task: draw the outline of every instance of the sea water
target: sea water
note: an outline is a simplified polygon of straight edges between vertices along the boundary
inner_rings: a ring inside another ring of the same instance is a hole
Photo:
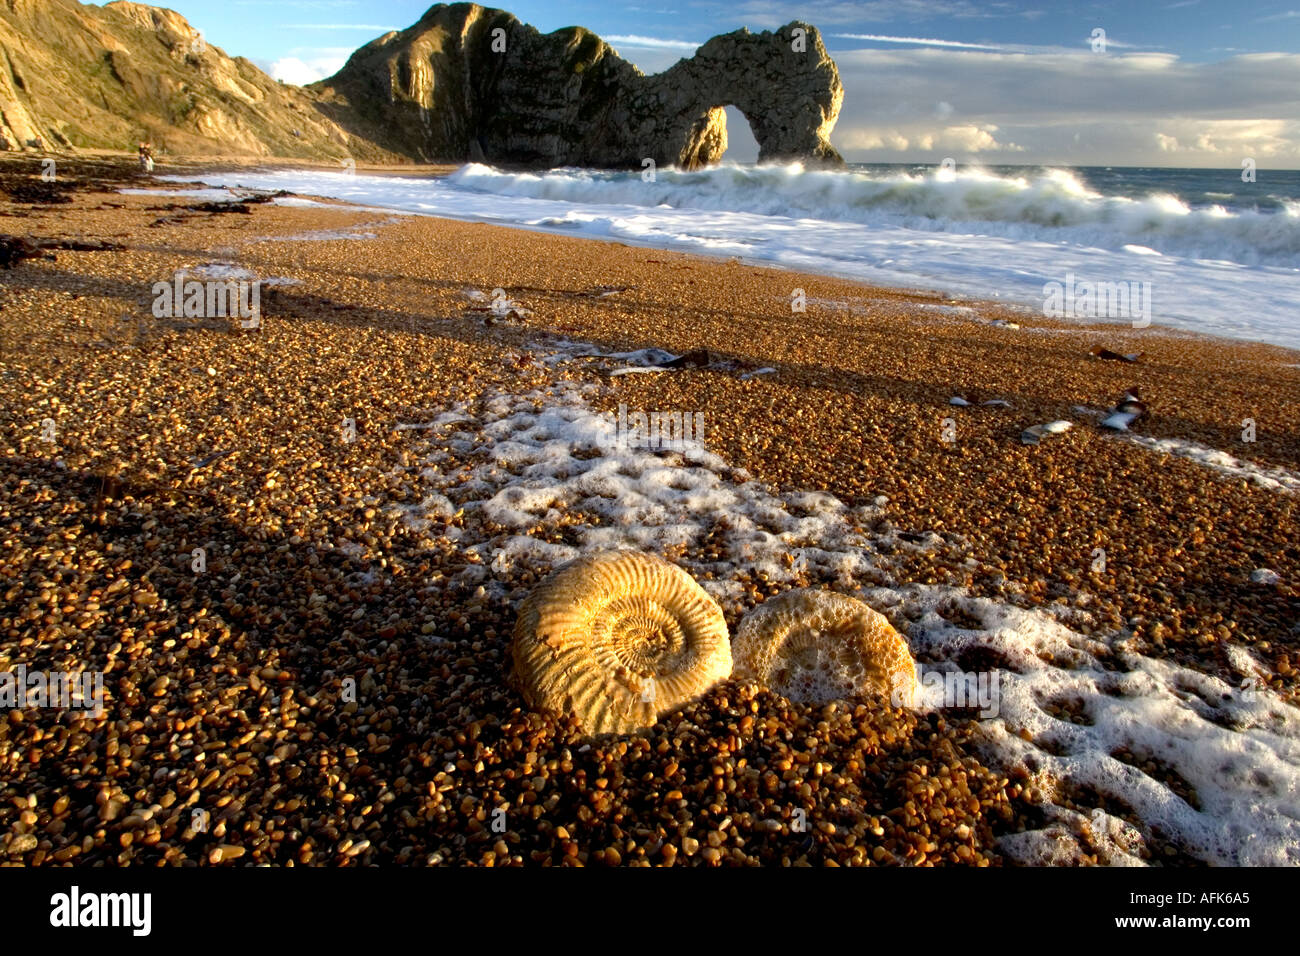
[[[1255,170],[1252,183],[1238,170],[853,165],[837,171],[794,164],[723,165],[703,170],[609,171],[569,168],[523,173],[469,163],[445,178],[294,171],[221,173],[203,177],[212,186],[278,189],[345,200],[372,207],[583,236],[726,257],[908,289],[936,290],[963,297],[994,299],[1042,313],[1054,282],[1149,283],[1153,324],[1300,348],[1300,171]],[[1132,325],[1130,315],[1095,317]]]

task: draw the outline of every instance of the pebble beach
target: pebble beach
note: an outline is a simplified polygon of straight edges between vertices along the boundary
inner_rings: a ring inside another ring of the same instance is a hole
[[[1300,532],[1300,351],[1149,328],[1056,322],[1004,306],[651,249],[283,196],[222,210],[208,197],[123,173],[125,161],[60,162],[58,182],[42,185],[37,161],[0,161],[0,233],[71,243],[0,273],[0,668],[103,673],[104,711],[11,708],[0,712],[0,861],[29,865],[1189,865],[1300,862]],[[970,707],[896,708],[881,700],[799,705],[755,684],[728,680],[644,733],[589,739],[571,718],[530,712],[509,677],[509,643],[519,602],[556,566],[597,544],[649,549],[689,569],[734,626],[755,605],[793,587],[829,587],[863,596],[906,637],[921,667],[1003,674],[1001,715],[989,720]],[[153,287],[180,272],[261,281],[261,327],[224,319],[155,318]],[[689,412],[706,425],[686,452],[626,452],[600,443],[627,409]],[[1127,433],[1102,430],[1097,421],[1135,385],[1149,411]],[[1024,429],[1059,420],[1072,427],[1025,445]],[[705,353],[700,362],[662,370],[655,358]],[[591,491],[602,458],[614,492]]]

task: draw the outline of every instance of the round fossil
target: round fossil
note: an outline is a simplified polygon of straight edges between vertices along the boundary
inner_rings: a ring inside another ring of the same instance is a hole
[[[736,678],[754,680],[797,703],[821,704],[832,700],[884,696],[895,706],[912,706],[916,687],[915,663],[904,638],[880,614],[858,599],[830,591],[806,589],[787,592],[766,601],[741,619],[733,644]]]
[[[591,734],[627,732],[652,726],[659,716],[695,699],[731,673],[731,649],[727,627],[719,606],[684,570],[655,556],[616,550],[581,558],[559,569],[534,590],[520,607],[512,647],[515,678],[528,704],[538,710],[576,714],[583,728]]]

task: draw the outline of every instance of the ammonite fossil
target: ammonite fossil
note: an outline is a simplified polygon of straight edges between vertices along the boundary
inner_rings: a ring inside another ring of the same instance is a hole
[[[511,645],[515,679],[531,708],[564,714],[574,711],[584,729],[591,734],[627,732],[652,726],[660,716],[694,700],[731,673],[731,646],[723,614],[714,600],[682,569],[653,555],[615,550],[581,558],[552,573],[521,605]]]
[[[740,621],[733,644],[734,678],[753,680],[797,703],[819,704],[839,699],[858,699],[875,696],[887,698],[894,706],[912,706],[915,702],[916,681],[915,664],[905,640],[880,614],[858,599],[830,591],[806,589],[783,593],[760,604]]]

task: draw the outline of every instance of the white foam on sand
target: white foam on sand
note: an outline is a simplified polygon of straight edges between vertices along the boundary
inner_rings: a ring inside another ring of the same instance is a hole
[[[331,204],[301,197],[291,196],[279,197],[273,200],[273,204],[291,208],[330,208]]]
[[[263,286],[274,287],[288,287],[302,284],[300,280],[292,277],[276,276],[259,279],[255,272],[229,262],[209,262],[183,270],[187,277],[199,280],[232,281],[259,281]]]
[[[1267,467],[1234,456],[1227,452],[1189,440],[1170,438],[1157,438],[1134,434],[1126,430],[1121,432],[1111,431],[1105,432],[1112,437],[1134,443],[1154,452],[1185,458],[1226,476],[1250,481],[1258,487],[1273,491],[1300,492],[1300,473],[1288,469]],[[1075,413],[1101,419],[1109,413],[1082,406],[1072,406]]]
[[[256,273],[232,263],[213,262],[199,265],[185,270],[189,276],[200,279],[223,280],[256,280]]]
[[[1025,768],[1044,797],[1048,820],[1065,826],[1007,839],[1002,850],[1026,863],[1059,861],[1071,823],[1082,828],[1106,863],[1137,863],[1136,849],[1155,832],[1196,858],[1219,865],[1295,865],[1300,862],[1300,711],[1260,687],[1268,672],[1243,647],[1228,656],[1239,677],[1235,683],[1137,652],[1130,640],[1088,638],[1043,611],[1020,609],[948,588],[916,587],[864,591],[866,599],[882,609],[899,602],[910,619],[909,643],[925,669],[961,669],[958,661],[998,661],[984,672],[997,675],[997,716],[980,722],[997,763]],[[1060,782],[1068,782],[1106,797],[1112,814],[1097,809],[1081,814],[1060,805]],[[958,609],[979,625],[956,624],[939,613],[940,608]],[[1048,703],[1080,715],[1077,723],[1046,711]],[[1122,806],[1139,821],[1136,830],[1116,815]],[[1155,763],[1151,775],[1132,764]],[[1115,758],[1123,750],[1132,756],[1128,763]]]
[[[809,569],[847,586],[874,566],[870,542],[860,526],[874,517],[876,508],[852,509],[827,494],[811,493],[784,496],[732,469],[695,440],[684,440],[673,450],[621,447],[617,416],[597,414],[584,399],[596,386],[563,382],[544,392],[520,396],[498,396],[481,409],[454,406],[441,433],[435,425],[425,434],[457,452],[455,467],[448,451],[432,451],[424,475],[431,490],[507,531],[503,537],[467,547],[496,569],[520,562],[537,571],[537,557],[544,553],[550,565],[571,560],[584,550],[632,548],[661,552],[684,547],[680,561],[701,576],[709,572],[715,579],[702,582],[718,601],[738,609],[743,592],[734,572],[742,567],[776,580],[791,580],[798,569]],[[559,529],[564,524],[573,543],[546,546],[527,535],[539,528]],[[699,551],[711,533],[720,552],[714,561],[702,558]]]
[[[505,598],[504,572],[521,567],[542,574],[590,549],[636,548],[666,555],[687,569],[731,614],[749,609],[743,583],[753,573],[791,585],[800,570],[817,582],[860,595],[875,607],[910,622],[908,640],[923,669],[982,678],[998,691],[993,712],[981,719],[986,760],[1039,789],[1045,826],[1001,838],[1000,852],[1023,862],[1074,862],[1087,851],[1112,864],[1141,864],[1140,848],[1154,837],[1211,864],[1300,864],[1300,712],[1260,685],[1267,670],[1241,646],[1230,652],[1228,680],[1142,654],[1122,635],[1088,637],[1069,628],[1074,612],[1055,607],[1027,610],[951,588],[908,585],[894,579],[889,550],[933,545],[935,536],[900,538],[882,518],[886,498],[856,508],[825,492],[785,493],[761,484],[708,450],[706,441],[685,441],[671,450],[624,447],[616,416],[598,414],[589,402],[608,385],[562,381],[526,395],[498,394],[476,404],[457,404],[409,437],[424,453],[425,500],[421,506],[392,505],[409,521],[431,524],[463,510],[465,527],[446,530],[481,561],[465,569],[462,582]],[[577,342],[536,356],[545,366],[603,353]],[[1077,723],[1052,714],[1049,705],[1079,714]]]
[[[1191,441],[1171,438],[1160,439],[1126,433],[1123,438],[1154,451],[1189,459],[1224,475],[1249,481],[1262,488],[1275,491],[1300,492],[1300,473],[1282,468],[1269,468],[1236,457],[1226,452]]]

